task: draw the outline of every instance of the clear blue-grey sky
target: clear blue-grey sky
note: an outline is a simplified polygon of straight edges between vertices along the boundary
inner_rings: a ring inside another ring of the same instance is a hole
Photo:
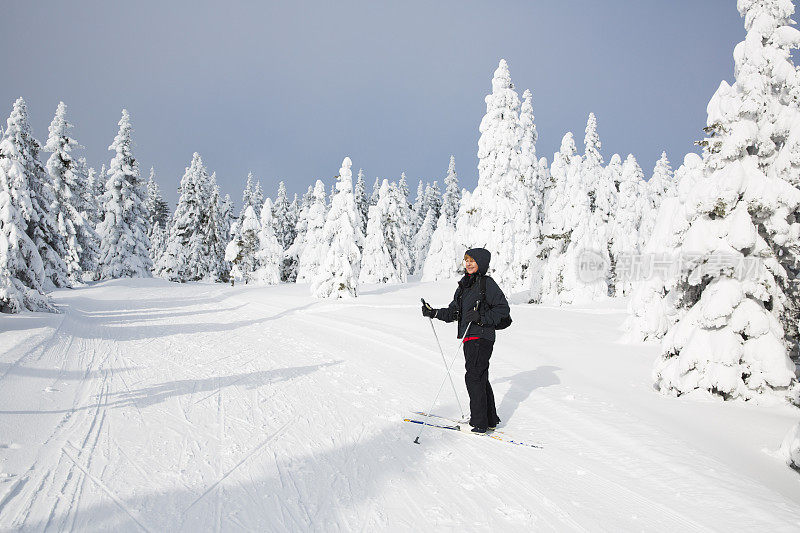
[[[174,206],[178,182],[196,150],[238,206],[247,172],[252,170],[272,197],[280,179],[285,180],[290,193],[301,193],[319,177],[329,186],[345,155],[366,172],[370,189],[375,177],[395,179],[405,170],[413,194],[418,179],[442,181],[453,153],[462,185],[471,189],[477,184],[477,139],[492,75],[500,58],[506,59],[519,94],[531,88],[539,139],[537,153],[551,161],[564,133],[572,130],[580,144],[589,111],[597,115],[604,157],[634,153],[648,177],[662,150],[666,150],[675,169],[702,134],[708,101],[722,79],[733,79],[733,47],[744,38],[743,24],[732,0],[547,0],[513,1],[443,0],[365,1],[138,1],[134,2],[8,0],[0,20],[0,112],[4,121],[18,95],[26,99],[35,135],[43,142],[59,100],[66,102],[74,136],[86,149],[80,151],[96,169],[111,158],[110,146],[123,106],[131,113],[137,157],[146,178],[152,165],[166,197]]]

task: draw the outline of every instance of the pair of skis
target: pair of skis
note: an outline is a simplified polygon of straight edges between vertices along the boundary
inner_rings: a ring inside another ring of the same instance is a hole
[[[423,417],[436,419],[436,421],[405,418],[404,421],[407,422],[441,429],[450,430],[482,437],[486,437],[503,442],[519,446],[541,449],[542,445],[528,443],[516,440],[511,437],[503,431],[493,430],[489,430],[485,433],[473,433],[467,422],[438,415],[415,411],[414,414]]]

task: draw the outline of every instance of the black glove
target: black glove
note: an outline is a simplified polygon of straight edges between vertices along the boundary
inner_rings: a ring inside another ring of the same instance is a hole
[[[481,325],[481,321],[479,312],[475,308],[471,308],[464,313],[463,320],[468,323],[471,322],[477,325]]]
[[[424,317],[435,318],[436,314],[437,314],[437,310],[433,309],[428,303],[423,300],[422,301],[422,314]]]

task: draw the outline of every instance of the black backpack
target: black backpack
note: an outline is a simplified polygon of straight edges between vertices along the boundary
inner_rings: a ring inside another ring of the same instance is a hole
[[[493,328],[496,330],[500,330],[505,329],[511,325],[512,319],[509,312],[509,314],[501,318],[500,322]],[[480,276],[480,289],[481,303],[485,302],[486,294],[486,276]]]

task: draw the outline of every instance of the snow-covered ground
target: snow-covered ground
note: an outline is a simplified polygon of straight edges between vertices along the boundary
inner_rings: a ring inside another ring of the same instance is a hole
[[[724,403],[703,396],[677,400],[654,393],[650,374],[657,346],[618,344],[625,302],[590,308],[512,306],[513,327],[499,333],[490,371],[503,428],[516,439],[543,444],[543,449],[524,448],[473,435],[426,428],[418,445],[411,443],[421,427],[401,421],[413,410],[427,409],[445,373],[428,321],[419,315],[419,297],[444,306],[452,293],[453,283],[411,283],[399,286],[367,286],[357,300],[332,302],[311,299],[307,284],[260,287],[168,283],[160,280],[119,280],[55,294],[64,315],[32,314],[0,317],[0,530],[322,530],[494,530],[685,531],[708,530],[797,531],[800,527],[800,477],[773,454],[800,414],[791,407]],[[455,350],[454,325],[435,323],[449,359]],[[447,384],[436,412],[459,417],[459,408]],[[468,406],[459,362],[455,374],[462,405]]]

